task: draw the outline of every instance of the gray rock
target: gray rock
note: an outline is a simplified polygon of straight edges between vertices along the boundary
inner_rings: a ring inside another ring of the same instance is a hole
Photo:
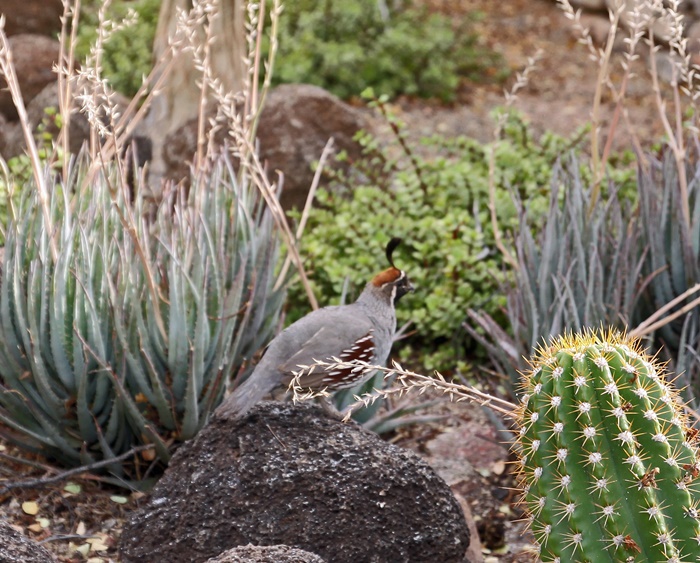
[[[317,406],[265,402],[254,408],[248,418],[240,422],[214,419],[197,437],[179,450],[145,506],[130,516],[121,537],[121,553],[124,563],[166,561],[170,563],[199,562],[239,545],[289,545],[309,551],[335,563],[378,562],[461,562],[469,543],[469,534],[462,511],[445,482],[419,457],[386,442],[360,427],[324,417]]]
[[[688,52],[692,55],[696,55],[700,53],[700,20],[696,20],[689,25],[685,30],[686,35],[688,39]],[[697,61],[692,61],[693,63],[697,63]]]
[[[0,563],[46,563],[55,562],[56,558],[44,548],[32,540],[17,531],[4,521],[0,520]]]
[[[214,558],[209,559],[206,563],[326,563],[322,558],[314,554],[298,549],[282,545],[276,546],[257,546],[250,545],[239,547],[229,550]]]
[[[58,41],[41,35],[27,34],[19,34],[8,39],[20,88],[25,105],[29,103],[46,85],[56,80],[56,75],[53,71],[53,65],[58,62],[60,47]],[[7,83],[4,78],[0,78],[0,113],[4,114],[9,120],[16,119],[18,115],[10,93],[7,89]]]

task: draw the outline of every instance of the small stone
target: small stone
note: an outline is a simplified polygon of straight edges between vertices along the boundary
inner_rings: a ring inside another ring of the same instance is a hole
[[[260,546],[248,545],[232,549],[206,561],[206,563],[325,563],[324,559],[310,552],[283,545],[269,546]]]

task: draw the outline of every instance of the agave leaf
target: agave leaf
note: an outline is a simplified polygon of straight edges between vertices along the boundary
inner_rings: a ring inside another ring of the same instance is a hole
[[[33,438],[40,437],[39,443],[45,444],[53,455],[69,460],[75,460],[79,459],[77,452],[80,446],[80,441],[73,438],[68,434],[61,432],[61,427],[53,420],[46,417],[41,410],[35,407],[31,402],[27,404],[32,413],[33,419],[39,424],[33,433],[27,435]],[[7,423],[11,427],[20,430],[19,426]],[[39,434],[39,428],[43,434]]]
[[[114,450],[120,451],[129,449],[131,442],[132,431],[128,424],[123,424],[127,418],[123,411],[122,402],[117,399],[114,402],[110,412],[110,416],[105,427],[104,434],[98,427],[97,438],[100,448],[102,459],[110,459],[116,457]],[[122,474],[120,467],[110,466],[111,471],[118,475]]]
[[[155,443],[160,459],[167,460],[171,441],[195,434],[221,399],[228,380],[271,335],[277,325],[284,292],[271,289],[276,263],[277,230],[254,184],[236,184],[228,158],[212,163],[211,172],[193,180],[189,196],[166,191],[160,205],[145,200],[143,190],[135,188],[133,202],[120,187],[118,169],[106,164],[87,182],[85,174],[90,167],[87,154],[70,162],[67,175],[47,176],[52,232],[48,231],[35,196],[24,198],[9,232],[4,275],[0,280],[0,361],[7,367],[0,380],[7,393],[0,393],[0,412],[15,420],[16,432],[29,431],[40,439],[27,442],[72,464],[81,460],[110,459],[140,443]],[[49,252],[51,236],[60,244],[55,262]],[[159,318],[163,318],[167,331],[160,331]]]
[[[48,322],[50,326],[49,337],[52,358],[57,374],[69,392],[75,392],[76,388],[74,371],[69,359],[70,352],[65,345],[71,342],[69,335],[72,331],[69,319],[65,316],[70,309],[68,305],[67,282],[70,274],[68,265],[72,256],[72,245],[69,243],[64,245],[59,255],[53,274],[52,302],[49,308],[49,318]],[[63,241],[70,241],[73,237],[73,230],[71,230]]]
[[[206,345],[202,344],[203,355],[202,359],[203,369],[207,372],[212,369],[216,370],[218,366],[212,366],[218,346],[217,344],[222,327],[225,323],[223,308],[223,300],[219,297],[224,295],[224,286],[221,270],[218,265],[220,254],[215,245],[210,228],[202,218],[202,227],[201,231],[203,239],[202,246],[206,248],[206,268],[202,268],[201,273],[205,274],[201,284],[206,296],[204,300],[205,308],[202,319],[209,325],[206,332],[202,336],[206,337]],[[209,322],[208,316],[212,318],[213,322]],[[219,217],[222,214],[214,214]]]
[[[195,376],[187,378],[187,385],[183,402],[184,412],[180,431],[182,439],[189,439],[194,436],[199,427],[200,416],[199,405],[197,399],[197,381]]]
[[[135,382],[135,392],[144,394],[148,402],[155,405],[158,401],[140,361],[136,357],[131,350],[131,344],[126,335],[127,325],[123,312],[120,307],[114,307],[112,312],[114,316],[114,331],[122,348],[122,354],[126,363],[125,367],[128,371],[130,376]],[[110,285],[111,290],[113,293],[113,298],[117,297],[116,290]],[[168,413],[166,408],[163,414]]]
[[[76,395],[76,412],[79,430],[82,437],[88,443],[94,443],[98,430],[92,413],[90,407],[90,399],[88,395],[88,388],[89,382],[85,374],[79,374],[83,377],[78,377],[78,387]]]
[[[191,371],[190,375],[195,384],[194,389],[197,397],[200,395],[204,386],[205,380],[207,374],[205,368],[205,355],[210,345],[209,338],[209,322],[207,316],[207,288],[203,283],[201,296],[197,293],[195,288],[193,288],[193,294],[195,302],[195,322],[192,346],[192,358]]]
[[[235,315],[234,319],[237,321],[238,326],[247,326],[251,315],[252,303],[252,296],[250,291],[246,292],[245,284],[245,270],[241,268],[241,276],[235,280],[231,290],[227,296],[227,301],[230,301],[226,308],[230,315]],[[243,351],[243,345],[244,331],[237,329],[230,352],[236,356],[242,355]],[[226,333],[223,338],[226,338]]]
[[[107,365],[102,362],[95,354],[83,339],[83,344],[105,371],[113,383],[116,391],[115,400],[120,407],[128,411],[129,418],[129,422],[137,428],[142,430],[145,436],[154,444],[156,451],[163,461],[168,461],[170,456],[167,446],[153,427],[143,416],[131,395],[125,390],[117,374]]]
[[[28,351],[32,375],[37,385],[37,389],[42,397],[42,405],[51,418],[60,419],[64,411],[63,405],[65,398],[59,397],[51,382],[47,368],[41,353],[41,347],[38,341],[34,341],[31,335],[39,335],[40,331],[36,321],[37,315],[35,309],[41,306],[41,299],[36,289],[41,286],[42,272],[37,272],[39,265],[36,261],[31,264],[28,283],[29,289],[29,297],[27,301],[29,325],[27,329],[29,336],[29,344]]]
[[[11,265],[14,261],[14,245],[7,245],[5,248],[5,254],[3,264],[3,276],[6,282],[0,287],[0,309],[2,333],[3,337],[0,342],[6,352],[14,361],[18,366],[26,364],[26,358],[21,352],[20,340],[16,338],[15,328],[13,322],[14,316],[13,312],[16,305],[14,300],[15,294],[10,290],[14,287],[13,278],[14,270]]]
[[[143,362],[144,368],[149,377],[154,398],[153,404],[157,410],[159,414],[161,422],[167,429],[174,430],[176,427],[176,415],[173,411],[172,404],[172,390],[166,390],[164,381],[161,381],[161,374],[167,371],[166,365],[161,362],[155,353],[152,346],[153,342],[149,337],[150,333],[146,325],[142,314],[138,311],[136,318],[140,348],[140,356]]]
[[[183,277],[178,275],[179,266],[172,261],[169,270],[169,301],[170,305],[168,329],[168,358],[167,362],[173,382],[173,389],[176,398],[180,400],[184,397],[187,384],[189,346],[189,338],[186,330],[187,324],[186,313],[182,306],[185,302],[184,293],[184,282]]]
[[[12,416],[8,416],[0,409],[0,422],[20,433],[24,439],[29,439],[37,444],[47,447],[54,453],[57,449],[56,441],[47,433],[44,432],[40,424],[37,430],[21,424]],[[65,449],[65,455],[70,455],[78,459],[74,447],[70,446]],[[12,437],[10,438],[17,446],[23,446],[22,439]],[[6,433],[5,436],[10,437]],[[38,451],[42,451],[39,447]]]
[[[98,440],[101,452],[101,458],[105,460],[115,459],[117,455],[110,446],[111,441],[100,434],[98,434]],[[124,474],[122,462],[116,461],[114,463],[107,466],[107,469],[114,475],[121,478]],[[115,414],[114,419],[110,419],[110,423],[108,424],[108,428],[112,426],[119,428],[123,431],[125,430],[124,426],[117,422],[121,417],[119,417]],[[127,439],[122,438],[113,440],[117,448],[122,448],[128,443]],[[113,426],[112,420],[116,420]],[[115,413],[119,410],[115,408]]]
[[[528,356],[533,348],[550,336],[585,326],[620,324],[639,316],[638,299],[648,278],[642,275],[645,262],[637,244],[638,228],[634,218],[624,215],[614,188],[610,189],[607,201],[601,198],[591,207],[590,187],[584,186],[578,162],[572,158],[565,162],[557,164],[553,172],[549,211],[544,225],[534,224],[526,212],[520,212],[520,225],[515,243],[519,266],[514,287],[508,289],[507,314],[514,337],[509,339],[494,321],[472,311],[469,315],[473,328],[466,325],[470,334],[483,344],[488,343],[487,350],[495,363],[505,368],[511,378],[512,388],[518,384],[518,371],[524,367],[522,358]],[[479,337],[479,329],[487,335]],[[498,350],[505,345],[508,352]]]

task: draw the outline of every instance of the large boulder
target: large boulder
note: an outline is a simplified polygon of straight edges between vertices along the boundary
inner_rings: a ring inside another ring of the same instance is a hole
[[[284,208],[303,207],[314,175],[313,164],[318,161],[329,138],[333,137],[336,152],[345,151],[352,162],[361,156],[361,147],[353,138],[359,130],[368,128],[368,121],[363,114],[320,87],[303,84],[285,84],[272,90],[265,101],[258,128],[258,136],[261,158],[267,162],[271,171],[280,170],[285,174],[281,202]],[[335,166],[331,159],[328,165]]]
[[[56,75],[53,71],[53,66],[59,61],[60,47],[58,41],[41,35],[29,34],[19,34],[8,39],[20,89],[25,105],[29,103],[46,85],[56,80]],[[4,114],[10,120],[16,119],[18,115],[10,93],[7,89],[7,83],[4,78],[0,78],[0,113]]]
[[[6,17],[5,30],[8,37],[20,34],[37,34],[55,37],[61,28],[60,18],[63,12],[63,4],[61,0],[0,0],[0,12]]]
[[[0,519],[0,563],[50,563],[56,561],[56,558],[44,548],[37,543],[23,535],[5,522]]]
[[[279,546],[257,546],[249,545],[231,549],[214,558],[209,559],[206,563],[326,563],[323,559],[316,555],[302,550],[281,545]]]
[[[41,125],[43,133],[49,135],[54,139],[58,136],[59,130],[53,119],[47,116],[46,108],[59,108],[58,83],[54,81],[46,85],[31,101],[27,106],[28,119],[33,132]],[[23,130],[19,121],[0,124],[0,154],[6,160],[26,152],[26,143]],[[79,108],[75,99],[71,116],[69,132],[69,151],[73,154],[77,154],[81,148],[90,138],[90,125],[86,116]],[[123,95],[115,92],[111,98],[120,113],[126,108],[129,102]]]
[[[203,561],[228,549],[246,544],[267,545],[283,544],[303,549],[335,563],[378,562],[462,562],[469,543],[469,534],[461,509],[445,482],[427,464],[411,452],[385,442],[353,423],[347,424],[325,417],[317,406],[268,402],[257,405],[246,419],[238,422],[217,418],[178,451],[146,504],[129,518],[122,535],[121,552],[124,563],[164,561],[190,563]]]
[[[340,100],[320,87],[301,84],[279,85],[270,92],[265,101],[260,117],[257,130],[260,158],[267,166],[271,181],[276,181],[278,170],[285,174],[281,202],[285,209],[303,207],[314,176],[313,164],[318,161],[329,138],[333,137],[335,152],[345,151],[351,161],[361,156],[361,146],[352,139],[359,130],[368,128],[368,122],[363,113]],[[163,147],[163,160],[167,178],[177,183],[189,177],[189,167],[197,148],[198,120],[194,118],[167,137]],[[222,145],[227,137],[227,131],[221,129],[216,136],[216,141]],[[326,165],[337,167],[331,158]],[[141,130],[140,134],[147,135],[149,131]]]

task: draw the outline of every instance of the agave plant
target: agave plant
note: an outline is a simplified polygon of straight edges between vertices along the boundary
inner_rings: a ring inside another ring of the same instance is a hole
[[[8,226],[0,293],[0,419],[11,431],[8,438],[71,465],[112,459],[139,444],[153,444],[160,460],[167,461],[171,444],[193,437],[220,401],[228,382],[273,333],[278,324],[284,290],[274,288],[278,241],[273,221],[255,187],[239,183],[229,158],[219,157],[206,173],[193,176],[188,193],[168,188],[159,204],[148,203],[144,187],[137,187],[135,197],[112,187],[121,185],[116,167],[104,169],[93,178],[86,176],[87,158],[74,159],[65,181],[47,176],[51,190],[47,207],[41,206],[35,191],[27,189]],[[125,469],[116,462],[109,467],[117,472]]]
[[[645,270],[651,279],[646,300],[647,314],[652,313],[700,282],[700,167],[697,162],[697,157],[688,156],[683,164],[687,181],[687,197],[683,196],[680,187],[678,168],[673,152],[667,148],[658,159],[650,155],[644,164],[640,164],[638,173],[639,203],[643,241],[648,250],[649,258]],[[660,328],[655,337],[664,348],[664,354],[674,361],[675,370],[686,374],[687,379],[697,380],[700,370],[700,360],[696,352],[700,344],[700,309],[696,308]],[[693,381],[697,392],[698,381]]]
[[[526,211],[521,212],[520,228],[515,241],[518,259],[515,285],[508,290],[507,316],[511,334],[502,329],[492,317],[470,309],[471,324],[464,324],[469,333],[485,346],[498,369],[509,374],[515,386],[531,350],[552,335],[589,326],[609,325],[623,327],[640,319],[639,301],[647,280],[641,278],[646,255],[640,250],[639,229],[631,211],[620,201],[613,187],[607,201],[599,199],[591,206],[590,190],[581,178],[579,162],[573,157],[567,162],[557,164],[552,175],[550,209],[544,225],[533,224]]]

